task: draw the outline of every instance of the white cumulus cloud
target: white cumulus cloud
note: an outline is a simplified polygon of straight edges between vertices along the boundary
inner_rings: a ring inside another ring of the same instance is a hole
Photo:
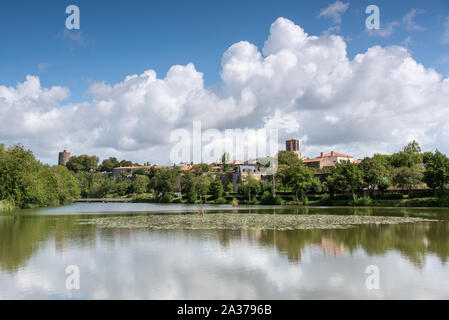
[[[216,128],[220,130],[236,128],[248,129],[258,133],[260,129],[276,126],[280,129],[280,142],[287,137],[298,137],[302,142],[301,150],[311,157],[322,151],[336,150],[359,157],[377,152],[394,152],[411,139],[416,139],[427,149],[438,149],[448,153],[449,124],[449,79],[417,62],[406,48],[399,46],[382,47],[374,46],[350,59],[347,54],[345,40],[340,36],[325,34],[319,36],[309,35],[299,26],[284,18],[279,18],[272,25],[263,49],[245,41],[233,44],[223,55],[222,62],[221,81],[214,86],[204,87],[203,74],[192,64],[173,66],[164,77],[158,77],[153,69],[126,77],[121,83],[109,84],[104,82],[94,83],[89,90],[92,100],[74,104],[63,103],[69,95],[69,89],[60,87],[42,88],[37,77],[29,76],[15,87],[0,86],[0,141],[8,144],[20,142],[31,148],[43,159],[56,159],[57,152],[65,148],[76,154],[89,153],[104,157],[112,155],[141,162],[168,163],[170,148],[170,131],[179,128],[191,129],[193,120],[200,120],[203,129]]]

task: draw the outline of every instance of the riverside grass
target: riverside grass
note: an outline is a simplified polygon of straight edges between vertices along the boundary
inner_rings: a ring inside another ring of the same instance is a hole
[[[246,214],[207,214],[203,215],[193,214],[178,214],[174,215],[158,214],[151,215],[128,216],[110,217],[101,217],[90,219],[80,219],[79,223],[84,224],[92,224],[102,228],[138,228],[168,230],[180,229],[189,230],[208,230],[219,229],[242,230],[299,230],[322,229],[344,229],[360,225],[372,224],[377,225],[405,223],[426,222],[437,221],[429,219],[406,217],[357,216],[321,215],[294,215]]]

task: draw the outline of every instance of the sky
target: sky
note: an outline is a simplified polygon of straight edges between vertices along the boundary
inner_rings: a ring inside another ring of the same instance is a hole
[[[278,128],[281,149],[286,138],[298,138],[301,143],[301,152],[310,157],[333,150],[360,158],[374,153],[393,153],[415,138],[425,150],[440,150],[449,154],[449,0],[422,1],[252,1],[47,1],[43,2],[5,0],[0,3],[0,142],[10,145],[18,142],[31,149],[42,162],[55,164],[59,150],[67,149],[74,154],[96,154],[102,159],[111,156],[141,162],[169,164],[173,142],[169,136],[178,129],[192,130],[192,121],[200,121],[204,130],[246,129],[256,137],[247,139],[251,145],[264,129]],[[365,25],[367,5],[378,5],[380,12],[380,30],[368,30]],[[77,5],[80,10],[80,30],[68,30],[65,26],[67,5]]]

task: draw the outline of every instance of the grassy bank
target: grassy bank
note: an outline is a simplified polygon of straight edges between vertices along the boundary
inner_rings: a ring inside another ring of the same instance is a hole
[[[213,199],[212,196],[206,196],[204,204],[231,204],[237,200],[239,204],[244,205],[296,205],[319,206],[350,206],[363,207],[367,206],[378,207],[449,207],[449,200],[444,196],[440,198],[436,197],[410,197],[405,196],[397,199],[373,199],[366,197],[358,197],[355,202],[349,197],[342,196],[332,198],[326,195],[311,196],[306,198],[304,202],[297,201],[291,196],[284,195],[269,199],[270,201],[265,201],[260,197],[255,197],[250,201],[241,198],[240,194],[228,194],[219,199]],[[132,196],[132,202],[141,203],[180,203],[187,204],[189,203],[185,198],[180,195],[175,195],[168,201],[164,201],[165,199],[157,199],[151,194],[142,194]],[[200,204],[200,201],[195,202]]]

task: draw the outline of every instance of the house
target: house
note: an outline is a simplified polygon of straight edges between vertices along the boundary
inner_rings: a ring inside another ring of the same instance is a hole
[[[120,176],[124,173],[128,173],[131,175],[135,170],[142,169],[149,169],[152,167],[150,166],[128,166],[126,167],[121,167],[113,168],[112,173],[114,178],[116,178]]]
[[[332,151],[329,153],[323,154],[325,153],[321,152],[320,156],[317,157],[312,159],[308,158],[303,160],[303,162],[306,166],[314,168],[318,168],[320,169],[328,167],[333,167],[338,163],[342,163],[348,161],[352,163],[354,162],[354,160],[352,156],[347,155],[340,153]]]
[[[245,184],[247,180],[248,176],[250,176],[255,179],[257,180],[261,180],[261,173],[257,168],[255,165],[239,165],[236,169],[233,175],[233,178],[234,192],[237,192],[240,184]]]

